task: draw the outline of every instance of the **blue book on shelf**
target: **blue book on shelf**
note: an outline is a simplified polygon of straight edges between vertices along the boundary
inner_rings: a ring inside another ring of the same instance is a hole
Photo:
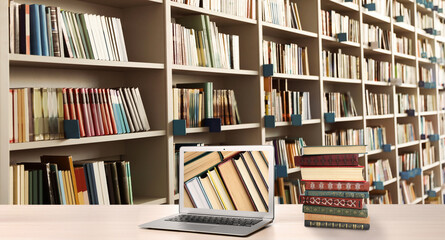
[[[30,34],[31,54],[33,55],[37,55],[42,56],[41,39],[40,20],[39,11],[40,13],[39,6],[40,5],[34,4],[33,4],[29,6],[30,12]]]
[[[65,194],[64,195],[65,190],[64,186],[63,181],[62,171],[60,169],[58,172],[59,178],[59,182],[61,194],[60,195],[62,196],[62,200],[61,204],[64,205],[66,205],[66,201]]]
[[[118,104],[114,103],[112,103],[114,115],[115,117],[116,125],[118,134],[120,134],[124,133],[122,129],[122,123],[121,114],[119,110]]]
[[[41,45],[42,55],[45,56],[49,56],[49,53],[48,32],[47,24],[51,24],[52,23],[47,23],[46,13],[45,9],[46,9],[45,5],[37,5],[39,6],[40,26]]]
[[[93,163],[87,163],[86,166],[87,166],[88,174],[88,180],[90,184],[91,188],[92,201],[94,201],[91,203],[96,205],[99,204],[98,199],[97,191],[96,187],[95,176],[93,165]]]
[[[118,90],[116,92],[118,99],[121,99],[122,101],[119,101],[118,107],[119,107],[122,119],[123,125],[123,132],[126,133],[130,133],[129,123],[128,122],[122,102],[124,100],[121,97]]]
[[[92,188],[91,190],[90,176],[88,174],[89,172],[87,164],[83,164],[83,166],[82,166],[84,171],[86,184],[87,188],[87,192],[90,206],[91,204],[95,204],[93,203]]]

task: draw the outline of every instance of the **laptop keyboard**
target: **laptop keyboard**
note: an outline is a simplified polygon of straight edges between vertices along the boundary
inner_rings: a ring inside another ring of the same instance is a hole
[[[229,217],[217,216],[213,216],[191,215],[179,215],[174,217],[166,219],[165,221],[184,222],[211,224],[228,225],[237,226],[250,227],[262,221],[258,219],[240,218]]]

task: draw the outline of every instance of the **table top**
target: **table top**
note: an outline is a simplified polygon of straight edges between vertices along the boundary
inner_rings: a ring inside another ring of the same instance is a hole
[[[22,206],[0,205],[0,239],[88,239],[161,239],[165,240],[184,239],[204,240],[221,239],[241,239],[237,237],[231,237],[216,235],[142,229],[137,225],[177,213],[178,209],[177,205],[163,205],[159,206],[147,205],[121,206],[123,205],[105,206],[46,206],[40,205]],[[312,228],[304,227],[304,216],[301,210],[301,205],[278,205],[274,222],[264,229],[246,238],[249,239],[302,239],[306,240],[317,239],[334,239],[343,240],[347,239],[374,240],[413,239],[417,240],[422,239],[445,239],[445,206],[441,205],[368,205],[369,213],[371,220],[371,227],[370,231],[334,229]]]

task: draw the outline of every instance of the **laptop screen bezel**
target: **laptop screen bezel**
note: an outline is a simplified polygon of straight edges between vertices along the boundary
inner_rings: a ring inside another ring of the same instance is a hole
[[[242,217],[263,218],[268,218],[273,219],[274,215],[274,162],[275,164],[274,155],[274,150],[273,146],[264,146],[261,145],[257,146],[212,146],[190,147],[181,147],[179,151],[179,194],[179,207],[180,213],[208,214],[213,215],[222,215]],[[191,151],[195,152],[222,151],[261,151],[267,155],[269,169],[268,189],[269,197],[268,201],[269,205],[268,212],[245,211],[229,210],[204,209],[196,208],[184,208],[184,194],[185,194],[183,185],[184,183],[184,152],[191,152]]]

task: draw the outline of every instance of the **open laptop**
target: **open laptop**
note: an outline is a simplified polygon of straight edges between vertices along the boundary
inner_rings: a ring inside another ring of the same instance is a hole
[[[179,158],[179,214],[178,214],[140,225],[141,228],[159,229],[242,236],[246,236],[260,229],[274,220],[274,150],[272,146],[205,146],[203,147],[181,147]]]

